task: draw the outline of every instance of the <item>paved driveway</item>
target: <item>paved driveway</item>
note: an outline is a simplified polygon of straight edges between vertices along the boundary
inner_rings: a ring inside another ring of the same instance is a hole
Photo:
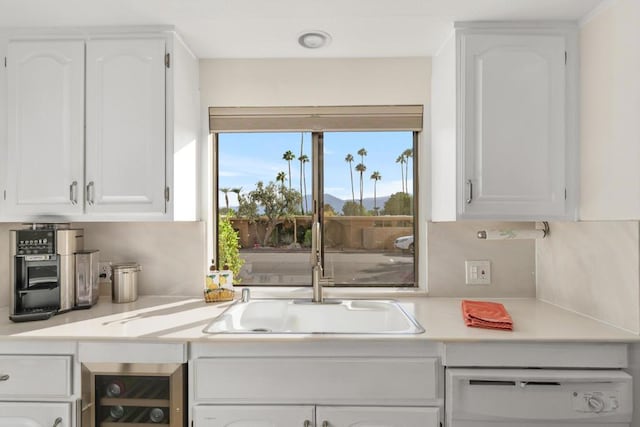
[[[335,284],[348,285],[363,285],[367,286],[376,285],[410,284],[414,281],[413,264],[413,255],[394,251],[382,252],[330,252],[325,252],[325,275],[334,277]],[[241,250],[239,255],[246,260],[240,274],[243,284],[250,285],[309,285],[311,273],[310,252],[299,250],[287,251],[286,250],[259,249]]]

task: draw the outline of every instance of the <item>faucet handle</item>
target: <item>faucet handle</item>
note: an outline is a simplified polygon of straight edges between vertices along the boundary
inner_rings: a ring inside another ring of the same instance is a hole
[[[242,291],[241,297],[241,301],[242,303],[246,303],[249,302],[250,298],[250,289],[248,288],[243,288]]]

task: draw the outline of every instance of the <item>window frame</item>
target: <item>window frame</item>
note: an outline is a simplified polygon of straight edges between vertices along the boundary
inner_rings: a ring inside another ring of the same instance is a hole
[[[369,293],[387,295],[426,293],[426,267],[421,261],[422,248],[426,248],[426,235],[423,231],[422,222],[426,226],[426,214],[418,215],[428,207],[422,201],[419,169],[424,169],[422,154],[425,150],[420,141],[423,137],[422,126],[423,106],[302,107],[209,107],[210,125],[209,131],[212,143],[212,168],[211,181],[213,194],[209,217],[212,222],[211,226],[213,239],[207,243],[213,245],[213,253],[218,260],[218,238],[217,221],[219,205],[218,153],[220,133],[303,132],[311,132],[312,166],[312,191],[317,210],[316,214],[321,223],[324,219],[323,210],[317,208],[323,206],[323,138],[325,132],[360,131],[411,131],[413,150],[413,233],[416,243],[413,256],[414,285],[385,285],[378,286],[356,285],[340,285],[329,288],[329,297],[334,293],[341,295]],[[295,294],[299,292],[308,292],[309,286],[267,286],[247,285],[265,295],[280,294]],[[325,255],[324,238],[322,244],[322,261],[324,266]],[[319,129],[321,123],[329,128]],[[411,128],[406,128],[407,123],[411,123]],[[370,128],[371,123],[375,123],[374,128]]]

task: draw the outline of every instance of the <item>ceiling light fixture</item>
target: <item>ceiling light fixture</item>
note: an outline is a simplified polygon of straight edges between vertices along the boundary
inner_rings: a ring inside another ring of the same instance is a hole
[[[307,31],[299,35],[298,39],[298,43],[303,47],[309,49],[318,49],[328,45],[331,40],[331,36],[327,33],[323,31],[317,30]]]

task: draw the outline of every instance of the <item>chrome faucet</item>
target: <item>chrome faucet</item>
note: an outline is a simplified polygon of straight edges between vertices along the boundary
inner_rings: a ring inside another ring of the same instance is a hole
[[[321,262],[321,230],[319,221],[314,221],[312,225],[312,269],[311,282],[313,291],[312,302],[317,303],[322,303],[323,301],[322,282],[323,270]]]

